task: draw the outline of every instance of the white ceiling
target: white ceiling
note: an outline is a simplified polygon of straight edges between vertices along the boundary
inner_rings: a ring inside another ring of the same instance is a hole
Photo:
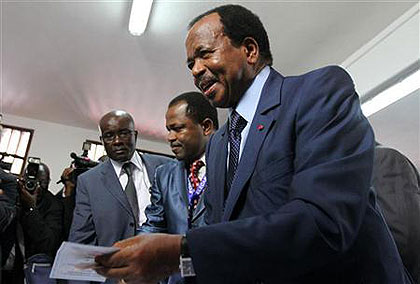
[[[195,89],[185,63],[184,41],[188,22],[197,15],[222,3],[211,1],[155,1],[146,34],[138,38],[127,33],[131,1],[9,1],[1,2],[2,60],[2,97],[1,112],[95,130],[97,122],[104,113],[112,109],[125,109],[133,114],[142,137],[161,141],[165,137],[164,116],[167,104],[171,98],[182,92]],[[333,1],[221,1],[225,3],[240,3],[258,14],[268,30],[276,69],[285,75],[297,74],[328,64],[339,64],[415,4],[416,1],[379,2],[358,0],[354,2],[339,0]]]

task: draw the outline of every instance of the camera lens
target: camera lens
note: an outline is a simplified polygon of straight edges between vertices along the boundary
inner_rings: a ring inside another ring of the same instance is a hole
[[[30,192],[34,191],[36,187],[36,181],[34,180],[27,180],[25,183],[25,189]]]

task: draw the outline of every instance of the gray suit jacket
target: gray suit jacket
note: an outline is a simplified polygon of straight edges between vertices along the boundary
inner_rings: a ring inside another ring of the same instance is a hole
[[[154,181],[151,190],[151,203],[145,210],[147,220],[140,229],[143,233],[162,233],[185,234],[188,229],[188,216],[187,171],[183,162],[177,161],[173,161],[157,168]],[[193,214],[192,223],[193,228],[204,225],[204,217],[205,205],[201,197]]]
[[[420,179],[418,171],[412,163],[402,154],[396,150],[391,148],[381,146],[377,146],[375,150],[375,155],[373,177],[373,184],[378,197],[378,201],[383,211],[387,223],[395,240],[402,259],[406,267],[413,277],[416,283],[420,283]]]
[[[136,234],[136,229],[135,220],[127,198],[114,171],[111,161],[108,160],[78,177],[76,193],[76,203],[73,220],[70,232],[69,241],[74,242],[104,246],[111,246],[117,241],[131,237]],[[156,167],[171,160],[165,157],[146,154],[142,154],[141,157],[146,167],[148,175],[150,181],[152,181]]]
[[[123,190],[110,160],[108,160],[83,174],[78,177],[76,192],[76,203],[69,237],[69,241],[73,242],[103,246],[111,246],[117,241],[131,237],[136,234],[136,222],[127,198]],[[146,168],[150,182],[153,180],[155,169],[160,165],[172,160],[162,156],[146,154],[140,154]],[[107,280],[106,283],[116,283],[116,281],[111,280]],[[80,281],[69,281],[69,283],[83,283]]]

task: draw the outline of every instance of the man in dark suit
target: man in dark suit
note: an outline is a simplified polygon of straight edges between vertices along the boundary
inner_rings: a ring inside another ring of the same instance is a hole
[[[267,34],[258,17],[248,10],[238,5],[226,5],[207,12],[192,21],[186,40],[187,61],[196,85],[217,107],[230,108],[229,121],[210,139],[206,154],[208,158],[207,169],[209,186],[205,196],[209,225],[191,230],[184,237],[163,235],[140,236],[116,244],[123,249],[111,256],[97,256],[97,262],[102,265],[97,271],[110,277],[122,278],[129,283],[161,278],[171,270],[176,272],[178,263],[187,276],[196,275],[198,283],[405,283],[409,281],[392,238],[376,207],[375,197],[370,188],[373,161],[374,139],[371,127],[362,113],[352,80],[344,70],[334,66],[316,70],[302,76],[284,77],[271,68],[272,61]]]
[[[207,187],[205,149],[211,134],[218,128],[217,111],[202,94],[195,92],[188,92],[175,97],[169,104],[166,114],[166,127],[168,131],[167,139],[177,160],[158,167],[155,175],[155,179],[151,188],[151,204],[146,209],[147,222],[140,228],[143,233],[158,233],[185,234],[188,229],[204,226],[204,216],[205,208],[202,196]],[[182,283],[179,274],[170,277],[169,283]]]
[[[420,283],[420,197],[420,179],[419,174],[416,168],[407,157],[395,149],[379,145],[375,146],[375,155],[373,173],[373,184],[386,221],[394,238],[404,264],[413,277],[416,283]]]
[[[135,150],[137,135],[133,118],[128,112],[118,110],[109,112],[102,117],[99,124],[103,144],[110,159],[79,176],[77,182],[76,203],[73,220],[70,232],[69,241],[87,244],[110,246],[115,242],[136,235],[140,226],[145,220],[144,209],[150,202],[150,196],[149,189],[156,167],[171,160],[162,156],[146,154],[138,154]]]

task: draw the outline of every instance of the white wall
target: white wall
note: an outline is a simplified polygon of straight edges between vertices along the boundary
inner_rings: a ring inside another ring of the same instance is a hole
[[[71,152],[75,152],[79,154],[82,152],[81,148],[83,143],[86,139],[99,141],[99,132],[86,129],[74,127],[38,120],[21,117],[7,114],[3,114],[3,123],[11,125],[34,129],[34,133],[29,153],[30,156],[40,157],[42,162],[44,162],[49,166],[51,173],[50,191],[55,192],[61,189],[61,185],[56,185],[56,181],[58,181],[64,168],[68,167],[72,159],[69,156]],[[158,142],[141,139],[137,144],[139,148],[164,153],[171,153],[167,144]]]
[[[419,7],[419,3],[413,7],[369,42],[343,62],[342,66],[347,69],[354,79],[357,91],[362,97],[367,93],[384,82],[392,78],[406,68],[419,61],[420,56]],[[420,90],[403,99],[372,115],[368,118],[374,130],[377,141],[385,145],[397,149],[404,154],[420,169]]]

